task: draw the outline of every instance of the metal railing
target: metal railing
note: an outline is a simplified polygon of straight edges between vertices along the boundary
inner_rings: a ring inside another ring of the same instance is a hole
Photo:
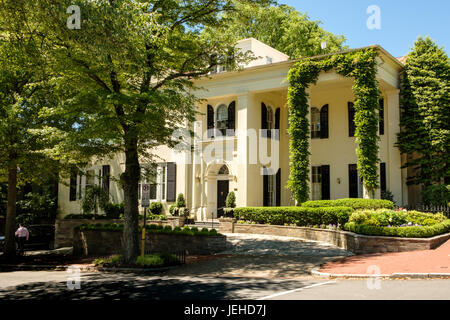
[[[155,254],[157,253],[165,255],[170,255],[174,257],[178,263],[183,264],[187,263],[186,262],[187,251],[185,250],[176,250],[172,251],[156,252],[152,250],[146,249],[145,250],[145,254]]]
[[[413,210],[430,213],[443,213],[445,216],[450,218],[450,207],[448,206],[443,206],[423,205],[415,205],[411,206],[405,206],[407,207],[401,206],[397,206],[394,208],[398,209],[403,208],[409,210]]]

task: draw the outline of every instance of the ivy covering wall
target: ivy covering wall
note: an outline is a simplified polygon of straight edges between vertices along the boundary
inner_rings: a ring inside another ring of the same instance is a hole
[[[358,157],[357,165],[359,173],[367,190],[373,195],[374,191],[378,188],[378,180],[377,165],[379,161],[378,156],[378,108],[379,90],[376,78],[377,68],[376,58],[378,54],[375,49],[370,48],[326,57],[305,59],[297,62],[288,75],[290,86],[288,90],[290,149],[290,175],[287,187],[292,191],[295,200],[299,204],[309,199],[309,173],[310,169],[309,154],[310,127],[308,118],[309,108],[307,88],[311,85],[316,83],[320,72],[333,69],[340,75],[353,78],[354,84],[352,88],[355,96],[354,106],[355,110],[355,134],[357,146],[356,153]]]

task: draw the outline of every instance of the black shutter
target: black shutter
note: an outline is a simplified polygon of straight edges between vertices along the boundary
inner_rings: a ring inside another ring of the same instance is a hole
[[[349,198],[358,198],[358,178],[357,165],[355,164],[349,164],[348,166],[349,186]]]
[[[328,104],[322,107],[320,113],[320,137],[321,139],[325,139],[329,137],[328,114]]]
[[[386,163],[380,163],[380,187],[381,191],[386,191]]]
[[[174,202],[176,199],[176,163],[172,162],[168,162],[167,165],[167,186],[166,201],[169,202]]]
[[[276,206],[281,206],[281,169],[280,167],[276,175]]]
[[[384,99],[380,99],[379,102],[379,135],[384,135]]]
[[[322,196],[322,200],[330,200],[330,166],[328,165],[322,165],[321,168],[321,186]]]
[[[267,119],[267,108],[265,104],[263,102],[261,105],[261,136],[263,137],[267,137],[267,126],[268,128]]]
[[[263,168],[263,206],[268,206],[269,202],[269,196],[268,189],[269,185],[268,181],[268,177],[267,173],[268,173],[266,168]]]
[[[214,137],[214,110],[212,106],[208,104],[207,109],[207,132],[208,138],[210,138]]]
[[[227,136],[234,136],[235,128],[235,101],[232,101],[228,107],[228,119],[227,132]]]
[[[275,139],[279,140],[280,132],[279,134],[280,128],[280,108],[277,108],[275,112]]]
[[[110,165],[103,165],[102,168],[102,187],[109,195],[110,187]]]
[[[348,123],[349,133],[349,137],[354,137],[355,133],[355,124],[354,120],[355,112],[354,104],[352,102],[348,102]]]
[[[76,201],[77,183],[77,171],[75,170],[74,169],[71,173],[70,177],[69,196],[69,201]]]

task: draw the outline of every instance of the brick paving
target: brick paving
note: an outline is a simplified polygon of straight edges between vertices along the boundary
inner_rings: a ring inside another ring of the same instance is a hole
[[[433,250],[426,250],[407,252],[392,253],[372,254],[359,255],[345,258],[341,260],[324,264],[319,271],[321,272],[335,274],[367,274],[369,266],[378,266],[380,273],[389,275],[395,273],[450,273],[450,240]]]

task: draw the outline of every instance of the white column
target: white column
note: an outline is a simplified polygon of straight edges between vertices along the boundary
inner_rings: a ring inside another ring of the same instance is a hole
[[[249,92],[242,92],[237,99],[237,110],[236,114],[237,118],[236,124],[237,134],[237,161],[236,172],[235,172],[237,180],[236,205],[239,206],[248,206],[247,196],[248,160],[248,141],[247,137],[248,121],[248,114]]]
[[[200,163],[201,159],[201,151],[202,143],[201,145],[203,131],[202,128],[202,122],[197,120],[194,124],[194,149],[192,155],[192,173],[191,175],[192,179],[191,183],[192,191],[192,208],[195,213],[197,220],[201,220],[201,185],[201,167]]]

